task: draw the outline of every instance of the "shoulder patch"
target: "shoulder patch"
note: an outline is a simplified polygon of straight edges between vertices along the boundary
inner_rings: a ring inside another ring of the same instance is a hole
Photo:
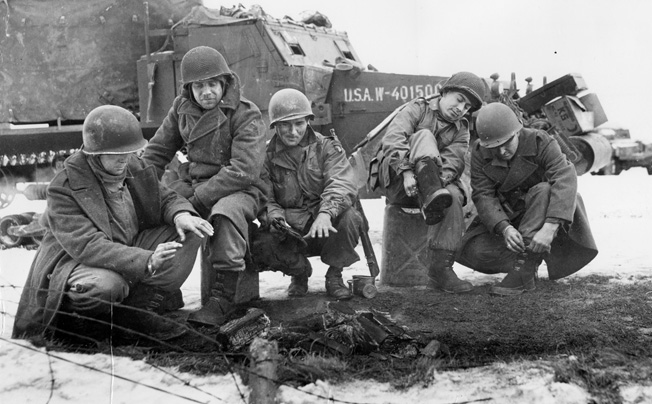
[[[343,148],[341,143],[334,130],[332,129],[331,129],[328,134],[322,136],[327,139],[333,142],[333,146],[335,150],[339,153],[343,152]]]

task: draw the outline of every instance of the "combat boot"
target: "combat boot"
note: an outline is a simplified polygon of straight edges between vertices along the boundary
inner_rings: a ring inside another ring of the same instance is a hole
[[[435,249],[431,249],[428,254],[429,262],[429,267],[428,276],[430,280],[430,287],[441,290],[448,293],[464,293],[472,290],[473,286],[470,282],[461,280],[457,276],[452,268],[455,260],[455,252],[446,250]]]
[[[452,196],[449,191],[442,186],[441,180],[439,174],[439,168],[434,160],[430,158],[425,158],[417,162],[415,166],[415,170],[418,189],[418,199],[421,207],[421,211],[427,225],[435,225],[443,220],[445,209],[451,206],[452,202]]]
[[[161,307],[165,293],[159,289],[139,283],[135,287],[131,288],[129,295],[121,304],[117,304],[113,306],[113,322],[122,328],[118,331],[120,336],[126,339],[136,339],[141,338],[143,334],[153,341],[167,341],[178,337],[184,334],[187,330],[186,325],[177,321],[178,320],[169,319],[158,314],[164,310]]]
[[[216,281],[211,290],[211,295],[207,303],[203,305],[201,309],[190,314],[188,321],[199,325],[216,327],[223,324],[234,311],[236,307],[234,299],[238,282],[242,272],[232,271],[217,271]]]
[[[184,307],[183,295],[180,289],[178,289],[172,292],[166,292],[163,296],[163,300],[160,306],[160,313],[175,311],[180,309]]]
[[[293,297],[297,297],[306,296],[308,289],[308,280],[312,273],[312,268],[308,261],[308,265],[305,269],[303,274],[297,275],[291,277],[291,282],[288,288],[288,296]]]
[[[352,296],[351,292],[345,285],[342,276],[342,272],[343,268],[339,268],[331,266],[327,269],[325,284],[326,291],[328,296],[332,297],[338,300],[343,300],[350,299]]]
[[[493,295],[506,296],[511,296],[521,294],[527,291],[531,291],[536,289],[535,282],[538,268],[542,261],[542,255],[526,252],[517,255],[513,267],[499,284],[491,286],[489,293]]]

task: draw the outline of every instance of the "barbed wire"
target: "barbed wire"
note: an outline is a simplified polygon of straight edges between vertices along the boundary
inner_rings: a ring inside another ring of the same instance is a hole
[[[128,328],[120,326],[114,323],[88,316],[81,315],[77,313],[69,313],[58,309],[54,311],[59,315],[68,316],[73,316],[100,324],[107,325],[145,337],[164,346],[181,351],[187,354],[195,354],[195,352],[186,349],[177,344],[171,344],[165,341],[160,340]],[[331,396],[325,396],[320,394],[302,390],[292,385],[284,383],[249,369],[242,367],[241,370],[249,374],[274,383],[278,386],[283,386],[288,387],[299,392],[335,403],[348,404],[369,404],[362,402],[355,402],[336,399]],[[48,330],[58,332],[92,342],[98,346],[100,341],[93,338],[54,326],[50,325],[44,325]],[[232,364],[224,352],[217,352],[223,358],[227,366],[227,370],[235,385],[238,390],[241,399],[246,403],[246,398],[244,394],[241,390],[235,376],[235,372]],[[178,324],[182,325],[189,331],[217,345],[217,341],[202,333],[182,323],[174,321]],[[130,309],[146,312],[153,315],[159,316],[171,321],[173,320],[148,311],[143,309],[130,307]],[[49,289],[41,288],[23,288],[21,289],[30,289],[38,291],[49,291]],[[0,285],[0,289],[4,287],[21,288],[14,285]],[[14,314],[3,311],[0,314],[7,315],[16,318]],[[101,301],[107,303],[100,298],[89,297],[89,299]],[[18,302],[3,299],[3,301],[18,304]],[[144,362],[150,366],[156,368],[156,366],[148,362]],[[230,354],[234,356],[241,356],[245,354]],[[35,305],[28,305],[28,307],[32,306],[41,307]],[[185,384],[189,383],[180,379]],[[195,388],[197,387],[187,384],[191,387]],[[199,391],[209,394],[200,389]]]
[[[183,379],[164,369],[149,362],[145,362],[150,366],[171,376],[180,381],[184,384],[203,393],[207,394],[223,402],[223,400],[209,392],[205,391],[198,387],[193,385],[188,381]],[[46,328],[55,331],[84,340],[92,342],[99,347],[100,341],[82,334],[76,333],[54,326],[47,325]],[[59,314],[68,315],[73,315],[77,317],[98,322],[107,325],[111,325],[111,323],[96,319],[91,317],[59,311]],[[184,351],[188,354],[192,354],[193,352],[184,349],[178,345],[169,343],[151,338],[151,339],[157,341],[156,342],[174,349],[179,349]],[[2,310],[0,314],[14,317],[16,316]],[[115,328],[119,328],[125,330],[131,330],[121,326],[113,325]],[[236,380],[235,382],[241,396],[244,397],[244,394],[239,390],[239,385]],[[228,368],[229,373],[233,373],[232,368]],[[145,334],[138,333],[138,334],[145,335]],[[49,349],[46,346],[45,349]],[[224,358],[228,362],[228,359]]]
[[[47,404],[49,404],[51,399],[53,398],[54,392],[55,383],[54,372],[52,365],[51,355],[47,355],[50,374],[50,394],[46,403]]]
[[[204,402],[169,391],[156,386],[151,385],[140,382],[121,375],[110,372],[85,364],[76,362],[51,353],[46,350],[45,352],[30,346],[20,344],[10,339],[0,336],[0,340],[4,341],[24,349],[32,351],[37,353],[46,355],[49,357],[84,368],[114,377],[145,387],[170,395],[178,397],[189,401],[203,404]]]
[[[144,333],[116,324],[112,321],[106,321],[93,317],[81,315],[77,313],[69,313],[59,309],[55,310],[56,315],[72,316],[105,325],[144,337],[161,345],[191,355],[202,354],[203,352],[190,351],[179,345],[156,339]],[[239,367],[240,370],[246,373],[274,383],[274,385],[287,387],[303,394],[326,400],[331,403],[350,404],[371,404],[369,403],[343,400],[334,398],[332,394],[327,396],[317,393],[302,390],[290,384],[284,383],[244,367]],[[227,356],[247,356],[245,354],[232,353],[221,351],[215,353],[222,357],[227,366],[227,371],[232,379],[242,401],[246,404],[246,398],[240,387],[232,364]],[[183,326],[188,331],[217,346],[220,344],[213,338],[190,327],[185,324],[147,310],[134,307],[128,308],[154,315]],[[142,361],[147,365],[173,377],[185,385],[220,401],[224,400],[192,384],[188,381],[169,372],[160,367],[146,361]],[[21,347],[43,354],[102,373],[109,374],[105,371],[91,366],[74,362],[49,353],[47,347],[45,352],[13,342],[1,336],[0,339]],[[76,333],[51,325],[44,325],[47,329],[91,341],[98,347],[101,341]],[[0,285],[0,291],[4,288],[21,289],[28,289],[51,292],[48,288],[41,288],[21,287],[9,283],[5,285]],[[168,392],[163,389],[141,383],[124,376],[111,374],[117,378],[164,392]],[[464,404],[491,400],[493,398],[484,398],[476,400],[451,403],[452,404]],[[14,314],[2,310],[0,314],[17,318]],[[104,300],[98,298],[90,297],[88,298],[110,304]],[[5,299],[1,299],[3,302],[18,303]],[[56,383],[52,372],[52,384]],[[195,402],[200,402],[193,399],[189,399]],[[41,307],[35,305],[27,305],[32,306]]]

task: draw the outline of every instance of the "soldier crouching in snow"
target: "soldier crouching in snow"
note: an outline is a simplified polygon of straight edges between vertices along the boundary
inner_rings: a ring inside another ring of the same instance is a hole
[[[550,279],[557,279],[570,275],[585,266],[596,256],[597,252],[581,197],[577,192],[577,175],[573,165],[562,152],[556,140],[544,131],[525,128],[512,110],[504,104],[492,103],[482,108],[478,113],[476,126],[479,138],[472,150],[471,176],[472,196],[478,215],[465,234],[457,261],[477,271],[490,274],[508,273],[500,283],[491,287],[490,294],[508,296],[534,290],[537,271],[542,259],[546,261]]]
[[[254,236],[252,256],[261,268],[281,271],[292,276],[288,296],[302,296],[308,292],[308,280],[312,272],[307,256],[319,255],[322,261],[329,266],[326,274],[325,286],[328,296],[338,299],[348,299],[352,296],[342,279],[342,270],[360,259],[354,248],[358,243],[363,216],[353,207],[357,194],[353,170],[338,139],[313,132],[309,122],[313,117],[310,102],[304,94],[294,89],[283,89],[274,94],[270,100],[269,111],[271,126],[276,132],[267,146],[265,167],[268,178],[270,193],[263,225]]]
[[[97,339],[109,338],[110,330],[97,320],[147,335],[155,340],[167,340],[183,335],[186,327],[158,315],[184,306],[180,288],[191,272],[202,238],[213,233],[210,223],[200,218],[188,201],[159,183],[154,167],[149,166],[136,155],[148,144],[142,134],[138,120],[127,110],[114,106],[101,106],[90,112],[83,125],[83,148],[68,158],[47,189],[47,206],[42,219],[47,231],[33,261],[18,307],[12,336],[18,338],[63,331],[62,335],[81,334]]]

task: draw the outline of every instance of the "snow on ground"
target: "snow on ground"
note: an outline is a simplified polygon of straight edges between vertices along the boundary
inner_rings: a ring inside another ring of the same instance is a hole
[[[73,403],[106,402],[111,404],[141,402],[189,403],[245,402],[249,392],[236,376],[211,376],[201,377],[181,373],[173,369],[157,369],[143,362],[110,355],[87,355],[56,352],[49,355],[44,351],[24,341],[10,339],[16,304],[35,251],[20,249],[0,250],[0,305],[1,315],[0,366],[0,398],[3,403]],[[478,400],[489,403],[586,403],[589,395],[577,385],[553,382],[553,372],[547,363],[541,361],[500,364],[468,370],[435,373],[435,381],[427,388],[414,387],[405,391],[394,391],[386,384],[356,381],[335,385],[319,381],[300,390],[282,386],[279,393],[280,402],[292,404],[330,402],[327,398],[358,403],[450,403]],[[579,277],[594,274],[613,276],[615,281],[630,282],[652,275],[652,263],[648,236],[652,225],[652,179],[644,169],[636,168],[616,176],[604,177],[586,175],[579,178],[579,190],[583,197],[600,252],[594,261],[574,276]],[[363,205],[369,220],[377,259],[382,258],[381,241],[384,200],[363,200]],[[260,287],[262,299],[284,298],[289,278],[279,273],[262,273]],[[620,388],[625,403],[652,402],[652,386],[631,385]],[[198,265],[182,288],[188,309],[199,308],[199,270]],[[44,201],[30,201],[18,196],[13,204],[0,212],[0,216],[29,211],[42,212]],[[501,276],[482,275],[456,264],[457,275],[478,285],[499,280]],[[326,268],[317,258],[310,258],[315,270],[309,284],[312,290],[322,290]],[[345,272],[345,277],[368,273],[364,259]],[[539,275],[546,276],[545,269]]]

